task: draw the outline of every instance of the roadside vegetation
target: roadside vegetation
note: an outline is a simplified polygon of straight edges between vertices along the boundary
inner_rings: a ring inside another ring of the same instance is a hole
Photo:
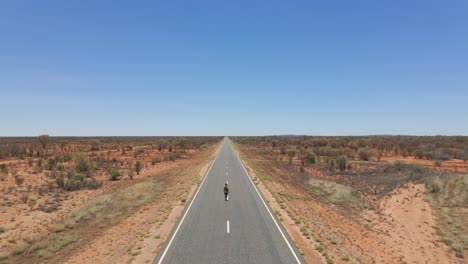
[[[165,192],[164,199],[168,199],[166,189],[175,190],[174,186],[185,186],[180,177],[188,177],[187,184],[193,184],[192,175],[175,169],[180,162],[200,159],[201,153],[211,152],[214,145],[220,141],[222,137],[117,137],[83,138],[59,138],[44,135],[34,138],[0,138],[0,231],[0,263],[15,263],[60,262],[91,239],[135,212],[138,208],[161,199],[161,194]],[[33,225],[24,220],[32,218],[41,219]],[[182,192],[174,196],[174,201],[181,201]],[[49,229],[49,233],[37,232],[45,229]],[[169,213],[166,207],[163,212]]]
[[[364,228],[362,234],[366,233],[367,226],[379,223],[376,219],[382,218],[387,209],[385,201],[392,195],[397,195],[408,186],[426,186],[424,197],[439,220],[435,227],[440,241],[450,247],[452,254],[459,259],[466,258],[468,247],[468,232],[466,224],[468,204],[468,166],[467,162],[468,150],[468,137],[458,136],[454,137],[444,136],[427,137],[405,136],[328,137],[297,136],[270,136],[266,137],[231,137],[248,166],[263,183],[279,204],[295,222],[306,239],[314,240],[313,245],[326,262],[330,263],[343,261],[358,262],[375,261],[374,256],[368,254],[364,251],[357,253],[362,248],[353,248],[353,243],[349,243],[349,252],[344,251],[344,243],[352,238],[343,237],[341,224],[342,220],[338,221],[336,230],[326,223],[320,223],[321,218],[314,215],[320,206],[315,201],[332,209],[338,213],[337,219],[350,219]],[[375,212],[376,217],[372,218],[368,212]],[[330,214],[326,210],[320,214]],[[393,225],[390,219],[387,225]],[[426,245],[433,246],[431,241]],[[397,247],[402,247],[400,242]],[[405,202],[411,198],[405,198]]]

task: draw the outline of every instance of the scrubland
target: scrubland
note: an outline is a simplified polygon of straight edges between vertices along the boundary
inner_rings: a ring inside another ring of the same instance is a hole
[[[100,137],[96,138],[54,137],[45,135],[34,138],[0,138],[0,263],[105,263],[146,262],[152,260],[190,196],[214,155],[221,137]]]
[[[272,136],[268,137],[235,137],[231,138],[256,183],[308,262],[339,263],[466,263],[468,246],[468,137],[447,137],[443,136],[429,137],[394,136],[341,137]]]

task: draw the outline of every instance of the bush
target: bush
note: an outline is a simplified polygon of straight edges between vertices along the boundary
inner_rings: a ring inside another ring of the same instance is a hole
[[[421,150],[415,150],[413,153],[414,157],[418,159],[423,159],[424,155],[424,152]]]
[[[108,171],[110,179],[113,181],[115,181],[119,179],[117,178],[121,175],[119,170],[115,168],[110,168]]]
[[[360,148],[358,151],[358,155],[360,159],[364,161],[368,161],[370,159],[371,155],[370,151],[366,148]]]
[[[141,161],[137,161],[135,165],[135,170],[137,173],[137,175],[139,175],[142,168],[142,164]]]
[[[433,156],[431,152],[425,152],[424,154],[424,158],[428,160],[430,160],[434,157]]]
[[[340,170],[341,171],[345,171],[346,169],[347,160],[346,156],[342,155],[343,156],[339,156],[336,161],[337,161],[338,166]]]
[[[0,164],[0,172],[6,175],[7,173],[8,175],[8,168],[6,164]]]
[[[154,165],[160,163],[161,163],[161,159],[159,158],[154,158],[153,160],[152,158],[151,164]]]
[[[442,161],[444,160],[448,160],[452,158],[452,156],[448,153],[444,152],[441,150],[436,150],[438,151],[434,151],[432,155],[433,157],[433,159]]]
[[[88,158],[87,158],[82,154],[76,154],[74,158],[76,172],[80,173],[84,173],[88,176],[90,176],[93,174],[94,170],[94,168]]]
[[[24,178],[18,175],[16,176],[15,177],[15,183],[16,185],[21,186],[24,182]]]
[[[306,158],[307,163],[312,164],[314,164],[316,161],[316,156],[314,152],[311,151],[307,153]]]
[[[435,160],[434,162],[434,166],[439,167],[442,165],[442,161],[440,160]]]
[[[327,164],[328,168],[330,171],[334,171],[336,167],[336,163],[337,164],[335,159],[334,158],[330,158],[329,160],[328,158]]]
[[[289,162],[292,163],[292,159],[294,158],[296,154],[296,150],[294,149],[289,149],[288,151],[287,149],[287,154],[289,158]]]
[[[55,158],[50,158],[48,161],[47,169],[51,171],[56,167],[57,162]]]

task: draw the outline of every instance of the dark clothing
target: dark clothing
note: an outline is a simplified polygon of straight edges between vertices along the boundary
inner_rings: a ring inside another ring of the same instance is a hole
[[[225,185],[224,190],[225,200],[227,200],[229,192],[229,188],[226,186]]]

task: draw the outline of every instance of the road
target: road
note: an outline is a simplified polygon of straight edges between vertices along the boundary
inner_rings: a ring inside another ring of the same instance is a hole
[[[279,222],[272,213],[242,166],[228,139],[225,139],[207,175],[184,212],[183,216],[167,240],[164,247],[154,261],[154,263],[196,263],[205,264],[214,263],[218,264],[223,263],[241,264],[252,263],[305,263],[301,255]],[[229,201],[224,201],[223,186],[228,180],[230,189]]]

